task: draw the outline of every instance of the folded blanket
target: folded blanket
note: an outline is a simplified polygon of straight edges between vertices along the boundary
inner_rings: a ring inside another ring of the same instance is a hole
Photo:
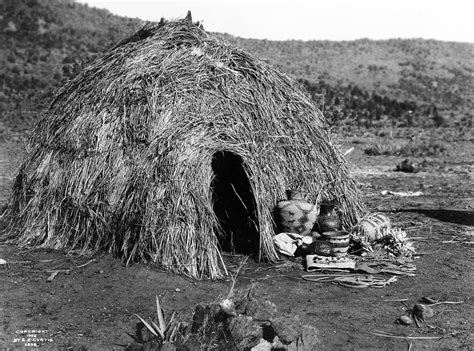
[[[338,257],[323,256],[315,255],[306,255],[306,261],[307,271],[311,271],[318,270],[322,268],[329,269],[355,269],[355,261],[350,258],[346,256]]]

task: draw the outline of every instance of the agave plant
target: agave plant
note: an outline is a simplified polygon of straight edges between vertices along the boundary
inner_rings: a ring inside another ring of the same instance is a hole
[[[158,296],[156,296],[156,306],[158,322],[158,326],[152,319],[149,323],[143,318],[136,314],[136,316],[153,335],[161,339],[163,343],[168,342],[173,343],[176,337],[176,333],[180,326],[180,323],[174,320],[175,314],[174,311],[169,321],[167,323],[165,320]]]

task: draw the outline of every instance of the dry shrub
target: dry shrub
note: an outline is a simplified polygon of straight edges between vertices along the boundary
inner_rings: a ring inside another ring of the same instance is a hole
[[[445,153],[447,149],[444,141],[435,140],[435,139],[424,140],[416,139],[418,140],[411,141],[403,145],[391,143],[373,144],[369,146],[364,150],[365,154],[372,156],[378,156],[382,155],[389,156],[416,157],[429,156],[439,156]]]

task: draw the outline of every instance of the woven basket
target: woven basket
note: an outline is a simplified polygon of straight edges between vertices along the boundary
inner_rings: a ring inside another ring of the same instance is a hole
[[[356,236],[367,238],[366,239],[370,242],[378,240],[383,238],[388,235],[391,228],[391,223],[388,217],[381,213],[376,212],[367,215],[359,222],[355,228]]]

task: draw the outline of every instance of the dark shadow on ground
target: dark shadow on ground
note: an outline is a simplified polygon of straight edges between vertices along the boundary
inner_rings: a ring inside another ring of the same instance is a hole
[[[419,209],[414,208],[410,209],[401,209],[396,212],[414,212],[445,222],[464,225],[474,226],[474,211],[461,210],[451,209]]]

